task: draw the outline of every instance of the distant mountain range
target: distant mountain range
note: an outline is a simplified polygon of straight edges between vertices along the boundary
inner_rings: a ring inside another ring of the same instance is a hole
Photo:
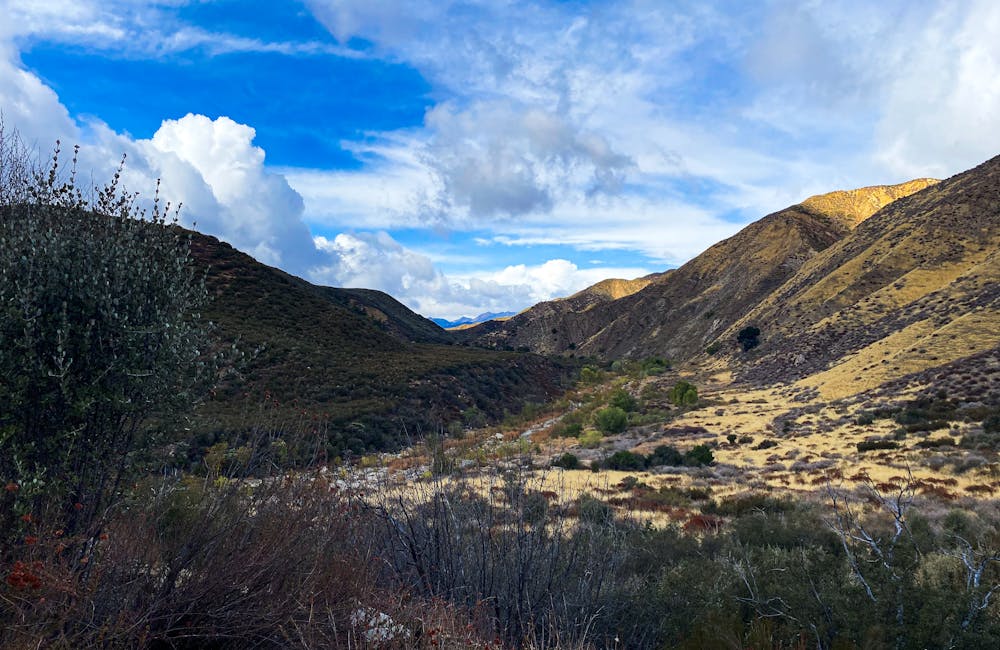
[[[474,317],[462,317],[456,320],[449,320],[441,318],[431,318],[430,320],[445,329],[455,328],[465,326],[475,325],[486,321],[514,316],[517,312],[499,312],[501,313],[486,312]]]

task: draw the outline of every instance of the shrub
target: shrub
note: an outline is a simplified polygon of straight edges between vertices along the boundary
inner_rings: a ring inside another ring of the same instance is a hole
[[[579,438],[580,444],[585,448],[595,448],[599,446],[603,438],[603,437],[599,431],[592,429],[588,429],[581,434]]]
[[[81,530],[103,513],[131,473],[140,453],[152,446],[146,424],[154,413],[162,414],[191,405],[203,385],[207,336],[197,313],[207,298],[203,283],[196,275],[189,252],[189,240],[154,194],[152,213],[144,212],[119,185],[120,172],[91,199],[75,183],[75,173],[62,179],[57,149],[46,172],[15,181],[0,173],[5,182],[29,182],[25,188],[6,187],[0,193],[6,200],[0,206],[0,389],[0,431],[4,431],[0,475],[15,478],[23,487],[19,494],[20,508],[37,513],[49,504],[58,504],[66,533]],[[8,162],[12,142],[0,133],[0,158]]]
[[[642,361],[641,365],[643,372],[647,375],[656,375],[661,374],[671,368],[670,362],[660,357],[651,357]]]
[[[617,388],[611,395],[609,402],[610,406],[619,408],[626,412],[631,412],[636,410],[638,405],[636,400],[632,395],[622,388]]]
[[[605,468],[624,471],[645,469],[647,463],[646,459],[643,455],[628,451],[623,450],[614,453],[604,461]]]
[[[684,454],[684,464],[690,466],[703,466],[711,464],[714,460],[714,454],[709,446],[703,444],[695,447]]]
[[[755,326],[746,326],[737,333],[737,340],[744,352],[751,350],[759,345],[759,341],[760,329]]]
[[[859,453],[875,450],[879,450],[894,449],[898,448],[898,443],[891,440],[867,440],[856,444]]]
[[[652,467],[659,466],[679,466],[683,464],[683,455],[674,447],[667,445],[658,445],[647,459],[647,464]]]
[[[551,464],[555,467],[558,467],[569,470],[578,469],[580,466],[579,458],[573,454],[568,452],[563,454]]]
[[[596,412],[594,416],[594,424],[600,431],[606,434],[615,434],[620,433],[625,430],[628,420],[626,412],[618,406],[610,406]]]
[[[669,398],[674,405],[679,406],[688,406],[697,403],[698,399],[698,395],[697,388],[692,384],[686,381],[681,380],[674,385],[669,394]]]

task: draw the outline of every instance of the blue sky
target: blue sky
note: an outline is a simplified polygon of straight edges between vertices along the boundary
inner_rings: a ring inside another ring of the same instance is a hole
[[[651,0],[548,2],[407,2],[399,0],[160,0],[0,0],[0,107],[5,123],[46,151],[56,138],[84,146],[83,160],[99,179],[127,152],[127,182],[141,193],[162,177],[167,197],[184,203],[182,218],[258,257],[318,283],[383,289],[426,316],[450,317],[516,309],[575,291],[606,277],[634,277],[680,264],[751,221],[819,192],[956,173],[1000,153],[1000,7],[992,2],[663,2]]]

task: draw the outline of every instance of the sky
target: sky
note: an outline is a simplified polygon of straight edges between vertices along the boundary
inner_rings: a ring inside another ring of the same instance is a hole
[[[607,277],[631,278],[676,267],[750,222],[817,193],[926,177],[945,178],[1000,154],[1000,3],[990,0],[783,1],[585,0],[406,1],[402,0],[0,0],[0,111],[4,124],[48,157],[56,142],[81,145],[80,164],[95,181],[106,180],[126,154],[125,183],[146,198],[160,178],[162,195],[182,207],[181,222],[227,241],[258,259],[320,284],[381,289],[424,316],[448,318],[522,309],[536,302],[567,295]]]

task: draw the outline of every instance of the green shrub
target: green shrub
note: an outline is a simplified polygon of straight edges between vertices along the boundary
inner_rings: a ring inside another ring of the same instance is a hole
[[[642,470],[646,468],[647,462],[645,457],[641,454],[623,450],[616,452],[606,459],[604,463],[605,467],[609,469],[625,471],[634,470]]]
[[[651,357],[642,361],[641,366],[643,372],[647,375],[656,375],[661,374],[671,368],[670,362],[660,357]]]
[[[580,444],[585,448],[595,448],[599,446],[603,438],[603,437],[599,431],[592,429],[588,429],[581,434],[579,438]]]
[[[622,388],[619,388],[612,392],[609,401],[610,406],[619,408],[626,412],[631,412],[636,410],[638,405],[637,401],[632,395]]]
[[[684,464],[690,466],[703,466],[711,464],[714,460],[714,454],[709,446],[703,444],[695,447],[684,454]]]
[[[606,434],[616,434],[624,431],[628,423],[628,418],[626,412],[618,406],[610,406],[596,412],[594,416],[594,425],[602,432]]]
[[[195,273],[189,250],[189,239],[155,197],[152,213],[144,213],[118,183],[120,172],[92,197],[58,172],[58,149],[46,173],[36,174],[33,180],[3,178],[3,183],[28,183],[22,187],[3,187],[0,197],[0,352],[0,443],[0,476],[13,477],[20,486],[19,508],[37,513],[57,503],[66,533],[82,529],[102,514],[139,461],[139,455],[154,446],[147,425],[153,415],[163,416],[189,406],[205,387],[207,336],[197,312],[207,299],[203,281]],[[9,161],[9,141],[0,133],[0,167]]]
[[[867,441],[859,442],[856,446],[859,453],[875,450],[895,449],[899,446],[897,442],[892,440],[869,440]]]
[[[564,469],[571,470],[580,468],[580,462],[578,456],[568,452],[563,454],[551,464],[555,467],[558,467]]]
[[[654,449],[653,453],[648,456],[647,461],[648,466],[654,467],[659,466],[679,466],[683,464],[683,455],[674,447],[667,445],[659,445]]]
[[[681,380],[672,388],[668,396],[672,403],[678,406],[688,406],[696,404],[698,400],[698,395],[697,388],[692,384],[686,381]]]

